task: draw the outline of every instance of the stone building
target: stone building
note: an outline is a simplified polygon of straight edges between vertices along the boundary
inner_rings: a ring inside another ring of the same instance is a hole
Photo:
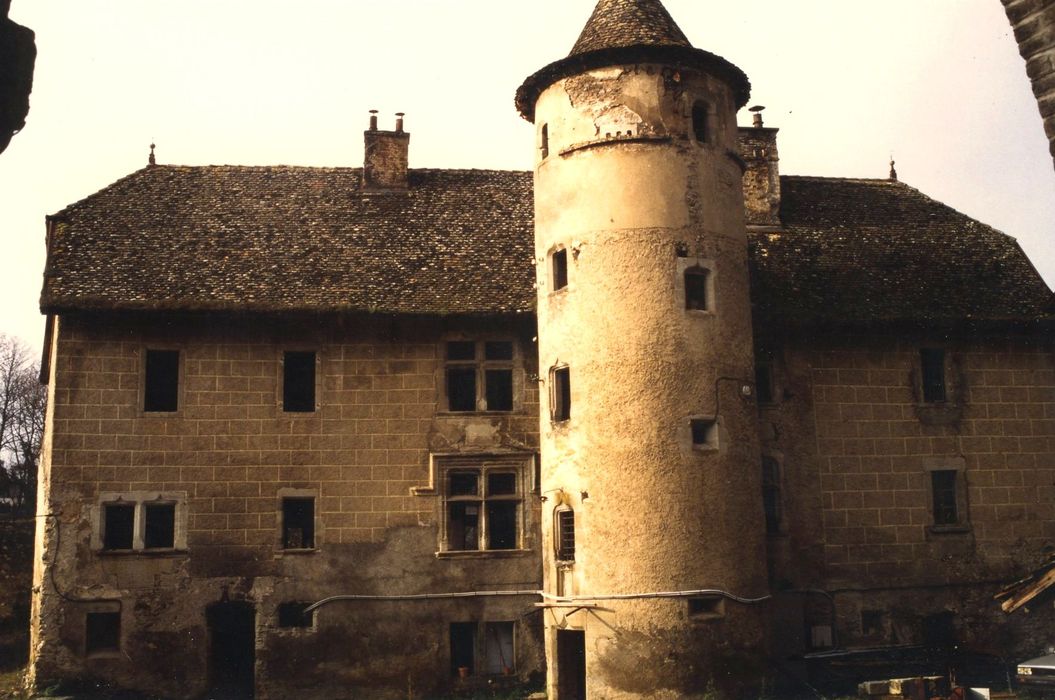
[[[32,638],[32,679],[94,678],[172,696],[403,698],[545,681],[551,697],[689,697],[758,680],[760,671],[809,652],[915,644],[956,645],[1011,658],[1037,649],[1055,617],[1049,600],[1010,617],[991,601],[992,593],[1042,561],[1055,543],[1055,367],[1052,295],[1014,240],[897,181],[780,176],[776,128],[735,124],[750,91],[746,76],[726,60],[694,48],[658,0],[601,0],[571,54],[526,79],[516,106],[537,128],[535,172],[407,169],[409,141],[401,116],[391,132],[370,117],[363,168],[148,166],[49,217],[42,308],[48,317],[45,368],[50,404],[42,465]]]

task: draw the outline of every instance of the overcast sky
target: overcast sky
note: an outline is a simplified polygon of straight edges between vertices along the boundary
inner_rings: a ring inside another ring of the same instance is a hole
[[[0,231],[5,268],[0,329],[40,348],[43,326],[37,307],[44,257],[44,217],[147,164],[148,144],[156,140],[158,163],[360,166],[368,109],[381,109],[381,128],[392,128],[393,112],[406,111],[411,167],[529,169],[533,158],[533,130],[514,110],[511,97],[524,77],[568,52],[593,8],[594,0],[237,0],[14,0],[10,18],[36,31],[38,56],[28,124],[0,157]],[[902,181],[1018,239],[1050,286],[1055,282],[1055,172],[1021,59],[999,0],[750,0],[666,0],[665,4],[694,45],[724,56],[747,72],[753,86],[752,103],[765,105],[766,126],[779,127],[780,170],[785,174],[886,178],[891,153]],[[745,109],[739,123],[751,123]]]

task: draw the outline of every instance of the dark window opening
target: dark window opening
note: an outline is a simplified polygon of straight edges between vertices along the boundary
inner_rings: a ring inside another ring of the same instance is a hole
[[[956,627],[956,614],[951,611],[944,611],[939,613],[925,616],[922,620],[922,631],[923,641],[926,646],[952,648],[959,642]]]
[[[923,401],[929,403],[944,402],[946,398],[945,371],[944,365],[945,357],[944,349],[925,348],[920,350],[922,377]]]
[[[113,612],[90,612],[86,614],[85,625],[85,650],[87,654],[120,650],[120,612]]]
[[[510,675],[515,672],[514,635],[514,622],[487,622],[482,625],[484,656],[484,673],[491,675]]]
[[[450,361],[470,361],[475,360],[475,341],[452,341],[447,343],[447,359]]]
[[[549,154],[549,141],[548,124],[543,124],[541,128],[541,158],[546,159]]]
[[[566,287],[568,283],[567,249],[561,249],[554,252],[552,258],[553,291],[556,291]]]
[[[284,549],[314,549],[314,497],[297,497],[295,498],[284,498],[282,502],[282,541]]]
[[[570,420],[571,397],[570,386],[570,367],[561,367],[553,369],[551,374],[553,386],[551,399],[552,403],[552,419],[555,423]]]
[[[555,537],[557,548],[556,557],[558,561],[571,562],[575,561],[575,515],[572,509],[565,506],[555,511],[556,520]]]
[[[175,504],[169,503],[146,503],[144,507],[144,545],[145,549],[173,548],[175,541]]]
[[[278,615],[278,626],[281,628],[309,628],[313,626],[314,622],[314,611],[310,612],[304,612],[310,604],[305,602],[285,602],[278,605],[277,611]]]
[[[493,411],[511,411],[513,407],[513,373],[511,369],[490,369],[485,371],[486,405],[486,410]]]
[[[451,676],[470,676],[475,674],[475,667],[476,623],[450,623],[449,636],[451,671]]]
[[[484,355],[486,360],[509,361],[513,360],[513,343],[510,341],[486,341],[484,344],[485,350]]]
[[[508,550],[517,548],[517,525],[518,503],[514,501],[493,501],[487,503],[487,514],[488,536],[487,549],[494,550]]]
[[[133,546],[135,504],[114,503],[103,505],[103,550],[131,550]]]
[[[479,480],[479,473],[475,472],[451,472],[449,475],[449,483],[448,492],[450,496],[479,496],[479,490],[478,486]]]
[[[476,378],[477,372],[475,367],[447,367],[447,386],[448,410],[462,412],[476,411]]]
[[[514,407],[513,354],[513,343],[509,341],[487,341],[480,343],[473,341],[452,341],[447,343],[446,390],[447,410],[454,412],[471,412],[479,410],[494,411],[512,411]]]
[[[499,473],[489,473],[487,479],[489,496],[502,495],[516,495],[516,473]]]
[[[707,294],[708,278],[708,270],[698,266],[694,266],[685,270],[684,276],[685,296],[685,309],[690,310],[708,310]]]
[[[520,498],[517,472],[491,471],[487,468],[480,470],[454,470],[447,472],[446,484],[447,538],[446,549],[450,551],[506,550],[516,549],[519,545]],[[486,489],[481,493],[482,485]]]
[[[207,672],[210,690],[206,697],[233,700],[242,700],[254,697],[254,676],[256,631],[254,607],[248,603],[231,601],[211,604],[206,608],[207,636]]]
[[[724,601],[722,597],[718,596],[697,596],[688,599],[688,613],[690,617],[721,617],[724,613]]]
[[[772,367],[772,361],[767,357],[756,358],[755,371],[755,384],[757,399],[759,403],[772,403],[774,399]]]
[[[283,357],[283,411],[288,412],[314,412],[316,407],[316,353],[312,351],[286,351]]]
[[[179,364],[179,350],[147,350],[145,364],[144,411],[151,412],[175,412],[178,407]]]
[[[782,520],[782,500],[779,467],[779,463],[771,457],[762,457],[762,490],[766,529],[768,534],[779,534]]]
[[[695,138],[698,143],[706,143],[708,139],[708,105],[702,101],[696,101],[693,106],[692,111],[692,127]]]
[[[939,470],[930,472],[931,476],[933,501],[933,516],[935,525],[954,525],[959,523],[959,516],[957,500],[957,470]]]
[[[717,431],[715,419],[690,419],[692,442],[694,447],[712,449],[717,447]]]
[[[862,636],[869,637],[878,637],[883,635],[883,615],[882,611],[876,610],[861,610],[861,622]]]
[[[453,502],[449,504],[448,543],[449,551],[471,551],[479,549],[480,503]]]

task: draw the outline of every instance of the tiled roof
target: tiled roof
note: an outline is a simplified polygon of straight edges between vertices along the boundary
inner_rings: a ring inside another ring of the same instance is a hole
[[[689,41],[659,0],[600,0],[570,53],[573,56],[599,50],[642,45],[654,45],[692,47]]]
[[[200,167],[154,166],[138,171],[56,215],[42,302],[43,310],[101,309],[369,311],[404,314],[497,314],[534,311],[532,175],[528,172],[456,170],[411,170],[408,192],[364,195],[359,191],[360,169],[207,166]],[[896,181],[782,177],[782,232],[752,232],[749,241],[756,324],[788,324],[1055,319],[1052,296],[1014,240]]]
[[[361,169],[208,166],[204,167],[152,166],[138,171],[56,214],[41,304],[43,309],[150,309],[363,310],[383,313],[476,314],[530,312],[534,306],[532,178],[527,172],[463,170],[410,170],[410,191],[364,195],[360,190]]]
[[[1015,240],[897,181],[799,177],[781,177],[783,233],[753,233],[750,240],[752,292],[757,324],[867,323],[912,321],[931,322],[1026,320],[1055,317],[1054,298]]]

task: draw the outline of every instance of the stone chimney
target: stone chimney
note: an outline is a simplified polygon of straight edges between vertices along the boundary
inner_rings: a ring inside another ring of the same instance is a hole
[[[410,134],[403,130],[403,113],[396,113],[395,131],[378,131],[377,110],[371,110],[369,129],[364,132],[365,150],[362,186],[364,190],[373,191],[406,190],[408,186],[408,155]]]
[[[739,138],[741,155],[746,165],[743,181],[746,223],[750,225],[777,226],[781,224],[779,216],[780,204],[780,183],[778,162],[777,137],[778,129],[764,127],[762,117],[763,107],[756,106],[749,109],[754,113],[753,126],[739,128]]]

